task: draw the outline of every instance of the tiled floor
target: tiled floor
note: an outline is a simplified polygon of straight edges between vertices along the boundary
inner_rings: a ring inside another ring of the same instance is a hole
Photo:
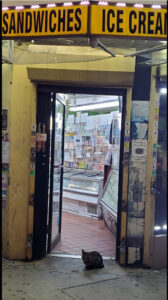
[[[116,238],[108,229],[105,225],[103,220],[93,219],[94,218],[85,217],[73,214],[67,212],[63,212],[62,221],[62,228],[61,239],[53,250],[52,253],[66,254],[81,255],[81,249],[88,251],[93,251],[93,250],[97,251],[101,253],[101,255],[106,256],[115,257]]]

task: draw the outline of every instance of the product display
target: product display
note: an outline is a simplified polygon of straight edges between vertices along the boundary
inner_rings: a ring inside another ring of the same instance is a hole
[[[64,168],[63,185],[63,210],[83,215],[88,216],[100,217],[99,202],[102,194],[103,186],[103,175],[102,171],[88,170],[78,169]],[[53,212],[58,212],[59,200],[60,177],[58,172],[55,172],[54,175],[54,183],[55,181],[53,195],[54,195],[53,200]]]
[[[99,186],[103,179],[103,174],[102,172],[85,170],[80,169],[74,170],[76,169],[66,169],[64,170],[64,174],[63,189],[65,190],[81,192],[86,193],[84,192],[88,192],[93,195],[98,196],[99,192]]]
[[[65,130],[64,167],[82,168],[92,170],[97,170],[104,171],[104,166],[106,162],[106,157],[109,150],[109,145],[113,144],[112,150],[113,162],[112,160],[115,169],[118,169],[119,163],[120,134],[120,128],[121,114],[114,112],[106,114],[88,115],[88,113],[79,114],[75,117],[73,114],[67,115]]]

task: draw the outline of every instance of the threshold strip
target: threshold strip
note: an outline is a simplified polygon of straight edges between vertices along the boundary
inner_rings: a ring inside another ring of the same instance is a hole
[[[74,258],[81,258],[81,255],[75,255],[67,254],[63,254],[51,253],[47,255],[50,256],[61,257]],[[107,256],[102,256],[104,260],[115,260],[115,257],[111,256],[113,257]]]

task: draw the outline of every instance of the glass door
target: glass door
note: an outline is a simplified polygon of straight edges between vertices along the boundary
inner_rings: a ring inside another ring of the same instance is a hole
[[[64,145],[64,128],[65,110],[65,106],[55,93],[52,100],[52,101],[52,110],[50,120],[51,141],[50,154],[50,173],[49,196],[49,218],[48,223],[49,221],[48,229],[49,227],[48,238],[48,253],[51,252],[56,245],[60,238],[61,232],[62,203],[63,174]]]

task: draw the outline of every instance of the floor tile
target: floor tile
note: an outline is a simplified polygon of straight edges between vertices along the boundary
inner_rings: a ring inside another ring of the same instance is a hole
[[[85,249],[87,251],[92,251],[94,250],[100,252],[104,256],[115,256],[116,238],[109,230],[105,225],[103,220],[95,219],[81,216],[73,214],[67,212],[63,212],[62,217],[62,226],[61,239],[51,253],[61,253],[81,255],[81,249]],[[53,232],[56,232],[57,227],[53,228]]]

